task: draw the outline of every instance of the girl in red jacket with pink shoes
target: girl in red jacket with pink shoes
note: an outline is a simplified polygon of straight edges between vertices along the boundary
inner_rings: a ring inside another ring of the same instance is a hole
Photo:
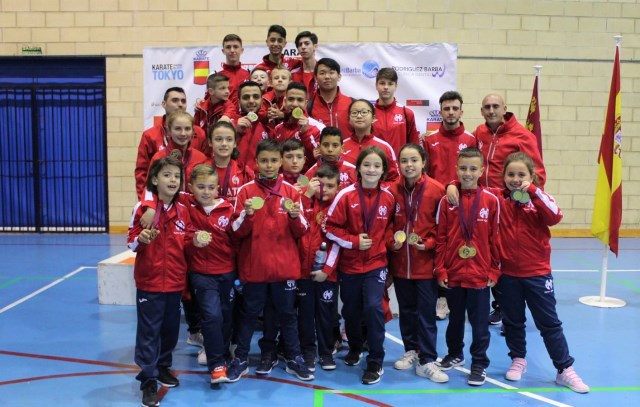
[[[400,329],[406,353],[394,365],[395,369],[404,370],[414,367],[417,375],[438,383],[443,383],[449,380],[448,376],[438,368],[435,362],[437,357],[436,344],[437,332],[435,308],[438,294],[438,285],[433,273],[435,256],[436,214],[439,202],[444,194],[444,186],[426,174],[426,154],[421,145],[409,143],[403,146],[399,153],[399,162],[402,178],[389,187],[397,202],[394,220],[394,239],[391,247],[390,270],[393,274],[396,296],[398,300],[400,319]]]
[[[360,363],[363,341],[361,327],[362,317],[366,318],[369,349],[366,369],[362,379],[363,384],[373,384],[379,382],[383,373],[385,322],[382,301],[388,271],[387,266],[387,244],[392,238],[392,218],[396,203],[392,194],[380,185],[389,171],[389,163],[384,151],[376,146],[364,147],[357,158],[356,165],[358,173],[358,182],[341,190],[327,212],[326,229],[326,237],[340,246],[339,262],[331,252],[324,268],[338,266],[341,298],[343,302],[342,314],[344,318],[350,349],[344,360],[348,366],[354,366]]]
[[[140,381],[143,394],[142,406],[158,406],[157,389],[157,381],[165,387],[174,387],[180,384],[178,380],[171,372],[172,354],[178,340],[180,319],[180,299],[186,283],[187,262],[184,253],[185,248],[192,245],[203,247],[207,244],[200,231],[194,235],[190,216],[186,207],[177,201],[181,185],[182,167],[178,159],[171,157],[163,157],[153,162],[150,168],[146,189],[157,197],[158,207],[151,226],[147,228],[143,227],[140,221],[144,208],[140,202],[136,205],[129,227],[128,238],[128,247],[136,253],[134,269],[134,277],[136,285],[137,327],[135,354],[135,362],[142,369],[136,378]]]
[[[510,243],[504,245],[501,267],[502,275],[496,288],[500,294],[500,304],[502,308],[505,337],[512,363],[505,375],[507,380],[519,381],[527,366],[526,357],[525,307],[529,308],[535,324],[540,332],[550,357],[557,371],[556,383],[579,393],[586,393],[590,389],[577,374],[573,368],[574,359],[569,353],[568,345],[557,313],[553,279],[550,262],[550,227],[560,222],[563,216],[553,197],[538,187],[532,158],[521,152],[510,154],[505,162],[503,177],[506,188],[497,192],[501,200],[501,241]]]

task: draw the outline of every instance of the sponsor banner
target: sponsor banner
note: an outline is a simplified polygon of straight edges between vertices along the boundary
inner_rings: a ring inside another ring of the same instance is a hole
[[[340,65],[342,78],[339,84],[341,91],[348,96],[376,101],[375,77],[380,68],[391,67],[398,73],[399,81],[396,97],[399,103],[415,111],[418,130],[422,133],[433,127],[434,123],[440,121],[438,98],[446,91],[456,89],[457,55],[457,45],[444,43],[419,44],[367,43],[346,43],[342,44],[321,44],[317,52],[317,58],[327,57],[335,59]],[[165,90],[174,86],[185,88],[187,96],[187,110],[192,113],[195,102],[205,94],[207,76],[221,69],[224,58],[221,46],[204,46],[200,47],[145,47],[143,54],[144,72],[144,128],[152,127],[156,116],[165,114],[161,104]],[[242,56],[243,67],[250,69],[261,61],[268,49],[263,45],[247,45]],[[290,42],[283,53],[288,56],[298,56],[294,45]]]

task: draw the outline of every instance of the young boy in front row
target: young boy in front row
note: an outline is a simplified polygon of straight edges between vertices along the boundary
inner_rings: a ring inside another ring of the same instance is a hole
[[[235,220],[232,227],[235,237],[241,240],[238,256],[239,279],[243,282],[244,305],[238,326],[236,355],[227,370],[228,382],[235,382],[248,373],[248,357],[251,340],[257,318],[264,307],[268,297],[272,300],[277,313],[285,345],[286,371],[302,380],[313,380],[314,376],[305,365],[300,350],[295,306],[296,290],[296,281],[301,274],[297,240],[307,232],[308,224],[302,213],[300,195],[294,187],[283,179],[279,172],[282,162],[282,149],[274,140],[263,140],[258,143],[256,157],[259,174],[255,180],[242,186],[238,193],[235,209]]]
[[[466,310],[472,329],[472,343],[470,349],[472,360],[468,384],[475,386],[483,385],[486,378],[486,369],[489,365],[490,361],[487,355],[490,339],[488,320],[490,304],[490,287],[495,285],[500,275],[500,247],[498,226],[500,207],[498,197],[478,186],[478,180],[483,171],[483,157],[481,151],[476,148],[465,148],[458,153],[457,174],[460,183],[459,202],[457,206],[448,203],[446,195],[440,200],[436,220],[438,227],[436,242],[436,260],[434,272],[439,285],[447,289],[447,299],[450,310],[450,318],[446,333],[448,353],[438,364],[441,370],[447,370],[464,364],[463,348],[465,317]]]
[[[322,223],[326,212],[337,194],[340,174],[337,167],[326,164],[319,167],[315,176],[310,181],[302,197],[305,218],[309,220],[309,232],[301,238],[299,244],[302,267],[302,277],[298,282],[298,323],[300,343],[306,366],[313,372],[315,368],[316,354],[322,370],[332,370],[337,367],[332,356],[335,341],[333,337],[334,320],[337,307],[337,273],[328,274],[321,270],[315,270],[316,252],[324,242],[329,247],[329,242],[322,231]]]

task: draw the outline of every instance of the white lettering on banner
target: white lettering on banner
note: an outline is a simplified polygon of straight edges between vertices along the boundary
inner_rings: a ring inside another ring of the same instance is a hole
[[[414,112],[418,130],[423,134],[427,129],[427,122],[440,122],[439,114],[433,115],[440,106],[431,106],[423,101],[437,101],[443,92],[456,88],[457,56],[457,44],[439,43],[411,44],[387,43],[354,43],[326,44],[321,42],[316,55],[317,59],[327,57],[336,60],[341,66],[342,79],[339,84],[341,92],[346,96],[376,101],[378,97],[375,87],[375,76],[382,67],[392,67],[399,76],[398,88],[395,95],[398,102]],[[208,60],[212,68],[222,66],[224,59],[220,46],[198,46],[194,47],[145,47],[143,52],[144,74],[144,128],[152,127],[155,116],[161,116],[165,113],[161,105],[165,91],[170,87],[177,86],[184,88],[187,95],[187,109],[192,115],[196,99],[202,98],[206,91],[206,84],[196,84],[195,60]],[[267,51],[265,45],[246,45],[242,58],[243,67],[249,68],[260,62]],[[297,57],[298,53],[293,44],[288,44],[283,54],[289,57]],[[201,76],[207,73],[198,72]]]

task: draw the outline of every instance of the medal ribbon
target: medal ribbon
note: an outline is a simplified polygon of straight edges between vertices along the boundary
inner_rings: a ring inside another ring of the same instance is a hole
[[[470,215],[468,219],[466,216],[463,204],[464,200],[462,194],[461,194],[459,202],[458,215],[462,233],[464,238],[467,243],[471,242],[473,236],[473,232],[477,221],[477,212],[478,210],[481,192],[481,188],[479,186],[476,191],[476,195],[470,210]]]
[[[221,196],[225,198],[227,197],[228,188],[230,177],[231,169],[229,168],[233,165],[231,160],[225,170],[225,174],[222,185],[221,192]],[[215,167],[215,162],[214,165]]]
[[[423,182],[417,191],[414,186],[413,192],[417,192],[415,201],[413,199],[414,196],[409,194],[405,186],[403,191],[405,207],[405,210],[409,226],[409,227],[413,232],[415,222],[417,221],[418,215],[418,209],[423,196],[424,191],[426,182]]]
[[[152,227],[158,230],[159,226],[162,212],[164,211],[164,203],[162,200],[158,199],[156,210],[152,223]]]
[[[279,191],[283,181],[283,177],[279,177],[273,188],[267,185],[264,181],[265,180],[259,179],[257,180],[257,184],[265,190],[266,190],[267,194],[266,198],[268,198],[272,195],[276,195],[277,196],[282,197],[282,195]]]
[[[361,208],[361,212],[364,229],[364,233],[369,233],[376,213],[378,209],[381,196],[381,192],[378,187],[378,194],[371,208],[367,209],[366,205],[365,200],[364,192],[360,183],[357,183],[356,185],[359,196]]]

